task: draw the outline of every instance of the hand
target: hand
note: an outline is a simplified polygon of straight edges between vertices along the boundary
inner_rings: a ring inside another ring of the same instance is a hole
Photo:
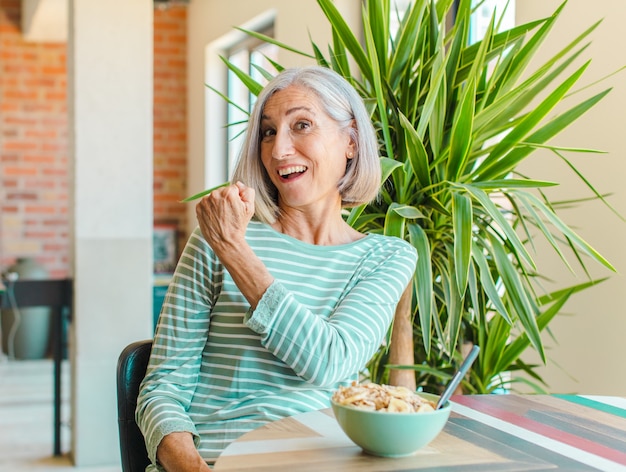
[[[217,189],[199,201],[196,207],[196,213],[199,225],[203,235],[209,244],[218,255],[229,245],[236,247],[244,239],[247,226],[254,214],[254,189],[247,187],[242,182],[238,182],[233,185]]]
[[[160,465],[168,472],[208,472],[212,470],[202,458],[195,447],[191,433],[185,432],[175,432],[167,435],[162,439],[157,449],[157,459]]]
[[[201,200],[196,207],[196,214],[202,234],[228,272],[243,295],[254,309],[268,287],[274,280],[264,264],[253,251],[245,239],[245,234],[249,223],[254,214],[254,189],[247,187],[240,181],[235,184],[215,190]]]

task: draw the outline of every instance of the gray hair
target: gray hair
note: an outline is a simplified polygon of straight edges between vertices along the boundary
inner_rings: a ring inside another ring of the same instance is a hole
[[[362,99],[354,88],[340,75],[330,69],[318,66],[285,69],[270,81],[258,96],[249,118],[246,136],[232,179],[234,182],[241,181],[255,190],[255,217],[261,221],[272,224],[279,214],[277,190],[271,181],[262,163],[260,155],[261,132],[260,127],[261,117],[267,101],[273,94],[292,85],[304,86],[317,96],[325,112],[342,126],[349,131],[355,146],[355,156],[348,161],[345,174],[339,182],[338,189],[342,198],[342,206],[352,207],[372,201],[379,194],[381,171],[376,135],[370,118]]]

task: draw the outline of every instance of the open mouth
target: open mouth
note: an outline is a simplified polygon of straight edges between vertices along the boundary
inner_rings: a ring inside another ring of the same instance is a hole
[[[278,173],[280,177],[287,180],[292,179],[301,175],[308,170],[306,166],[299,165],[297,166],[293,166],[285,168],[279,170]]]

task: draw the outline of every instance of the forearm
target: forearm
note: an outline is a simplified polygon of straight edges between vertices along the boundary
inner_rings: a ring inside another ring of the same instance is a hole
[[[254,252],[247,242],[243,241],[242,243],[238,244],[225,243],[220,247],[214,249],[220,260],[241,292],[250,304],[253,310],[257,307],[259,301],[267,289],[272,283],[274,279],[265,265]]]
[[[168,472],[204,472],[212,470],[202,458],[198,452],[194,444],[192,434],[185,432],[175,432],[164,437],[157,449],[157,458],[160,465]]]
[[[272,285],[258,307],[246,320],[247,326],[261,335],[261,342],[272,353],[292,368],[298,376],[319,387],[327,387],[352,377],[362,368],[380,344],[392,316],[391,307],[383,308],[380,304],[375,305],[374,310],[359,310],[356,314],[345,306],[339,308],[329,319],[313,312],[304,306],[279,283]]]
[[[188,413],[197,385],[203,350],[209,328],[209,313],[215,290],[218,286],[213,275],[213,267],[217,264],[210,254],[202,250],[204,241],[198,233],[194,232],[186,246],[164,302],[159,324],[154,337],[149,365],[141,385],[137,403],[136,420],[145,438],[147,451],[152,462],[157,462],[157,449],[166,434],[181,431],[197,434],[194,423]],[[171,339],[176,339],[176,343],[171,343]]]

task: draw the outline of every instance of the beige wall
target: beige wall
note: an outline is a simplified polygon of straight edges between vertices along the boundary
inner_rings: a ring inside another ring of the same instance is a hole
[[[552,392],[576,392],[598,394],[626,395],[626,378],[624,374],[626,319],[624,298],[626,290],[623,274],[626,269],[626,252],[623,248],[626,237],[626,224],[599,202],[583,204],[559,214],[588,242],[615,265],[620,273],[612,275],[595,264],[588,265],[593,278],[611,275],[609,281],[573,297],[552,326],[557,343],[546,337],[551,364],[541,371]],[[605,99],[570,128],[552,140],[552,144],[570,147],[580,147],[604,150],[608,154],[584,155],[566,154],[601,193],[610,193],[609,201],[622,214],[626,215],[626,190],[623,182],[626,171],[624,144],[626,116],[626,74],[622,72],[583,92],[580,98],[609,87],[615,87]],[[591,37],[592,44],[583,54],[583,60],[593,59],[580,84],[590,84],[626,65],[626,49],[624,39],[626,16],[623,0],[570,0],[546,43],[537,55],[544,60],[599,19],[605,19]],[[548,153],[537,153],[524,168],[531,177],[561,182],[562,186],[549,193],[556,200],[586,197],[592,195],[558,158]],[[542,272],[547,273],[562,286],[584,281],[584,274],[574,259],[570,260],[579,277],[575,279],[549,251],[542,250],[537,258]],[[550,15],[561,4],[561,0],[517,0],[517,22],[521,23]]]

